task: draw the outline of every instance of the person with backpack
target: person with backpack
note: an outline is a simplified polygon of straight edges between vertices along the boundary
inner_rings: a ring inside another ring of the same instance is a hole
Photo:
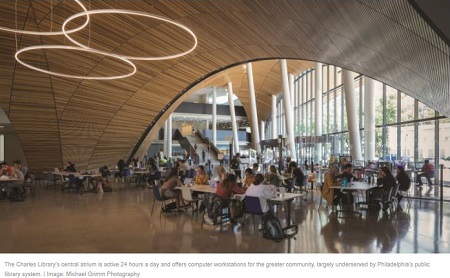
[[[404,169],[404,167],[400,165],[398,166],[397,167],[397,172],[396,179],[399,184],[399,189],[396,196],[399,204],[403,197],[403,196],[401,193],[401,191],[406,191],[410,189],[411,181],[410,177],[408,175]]]
[[[236,154],[232,159],[230,162],[230,166],[231,170],[233,170],[237,178],[238,177],[240,179],[242,178],[241,174],[240,163],[241,165],[240,157],[240,153],[236,153]]]

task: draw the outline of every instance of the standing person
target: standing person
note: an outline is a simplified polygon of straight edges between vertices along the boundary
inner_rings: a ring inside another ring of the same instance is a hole
[[[411,184],[411,180],[410,178],[404,169],[404,167],[400,165],[398,166],[397,167],[397,171],[396,180],[398,181],[399,185],[399,191],[398,191],[396,196],[399,204],[403,197],[403,195],[399,192],[401,191],[405,191],[409,190]]]
[[[419,186],[423,185],[421,178],[424,177],[427,179],[429,187],[430,186],[432,186],[432,183],[431,178],[433,178],[435,174],[435,166],[428,161],[430,160],[426,160],[425,159],[424,164],[421,169],[421,171],[422,173],[417,175],[418,182],[419,182],[417,186]]]
[[[205,160],[205,152],[206,151],[202,150],[202,161],[204,164]]]
[[[232,159],[230,162],[230,167],[234,172],[237,178],[238,177],[240,179],[242,178],[241,173],[240,165],[241,165],[240,157],[240,153],[236,153],[236,154]]]

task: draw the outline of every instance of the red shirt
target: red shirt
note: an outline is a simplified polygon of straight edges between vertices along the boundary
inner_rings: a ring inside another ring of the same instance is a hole
[[[235,183],[231,188],[227,189],[226,189],[222,186],[222,182],[217,186],[215,194],[219,196],[221,199],[225,199],[226,200],[230,199],[232,194],[234,193],[239,194],[244,194],[245,192],[242,188],[238,187],[239,186]]]
[[[429,163],[425,163],[422,168],[422,171],[425,173],[429,173],[435,171],[435,168],[433,164]]]

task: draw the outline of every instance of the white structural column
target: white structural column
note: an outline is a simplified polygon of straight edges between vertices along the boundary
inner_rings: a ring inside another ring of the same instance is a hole
[[[350,154],[353,160],[362,160],[361,148],[360,137],[358,122],[357,111],[355,103],[355,97],[354,82],[352,72],[347,70],[343,70],[343,82],[345,93],[345,97],[347,117],[348,129],[350,142],[349,143],[350,150]]]
[[[260,137],[261,141],[265,140],[265,121],[260,121]]]
[[[247,63],[247,73],[249,90],[250,100],[251,111],[252,127],[252,136],[253,146],[257,153],[261,153],[260,139],[259,134],[258,119],[255,93],[253,76],[252,65],[251,63]]]
[[[277,111],[276,107],[277,101],[277,97],[274,95],[272,95],[271,113],[272,129],[272,139],[277,139],[278,137],[277,119],[276,116],[277,116],[276,111]]]
[[[323,130],[322,131],[323,121],[323,107],[322,84],[322,63],[315,63],[315,134],[316,138],[322,136]],[[314,146],[315,149],[314,162],[320,163],[322,159],[322,143],[316,142]]]
[[[294,130],[293,115],[293,109],[291,104],[291,100],[289,90],[289,80],[288,76],[287,63],[286,59],[280,59],[280,68],[282,81],[283,93],[283,101],[285,112],[286,139],[286,146],[289,150],[291,159],[295,160],[297,156],[295,150]]]
[[[296,98],[294,98],[295,92],[295,86],[294,88],[295,84],[294,83],[295,79],[293,74],[289,74],[289,86],[291,102],[292,107],[294,107],[295,103],[294,99]]]
[[[229,104],[231,119],[232,126],[233,138],[234,154],[238,153],[239,151],[239,144],[237,128],[235,113],[235,110],[233,97],[234,95],[231,82],[227,82],[228,96]]]
[[[169,158],[170,157],[172,157],[172,113],[166,120],[164,124],[164,132],[163,147],[163,151],[165,155]]]
[[[365,89],[364,94],[364,157],[366,161],[375,159],[375,104],[374,93],[375,81],[368,77],[364,77],[365,79],[364,85]]]
[[[217,102],[216,97],[217,93],[217,89],[214,85],[212,93],[212,141],[215,146],[217,146]]]

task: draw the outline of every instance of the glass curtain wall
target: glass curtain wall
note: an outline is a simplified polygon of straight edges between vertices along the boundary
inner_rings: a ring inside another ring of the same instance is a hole
[[[375,80],[374,96],[375,104],[375,154],[378,159],[404,165],[409,168],[417,161],[428,159],[436,165],[442,164],[446,167],[450,167],[450,120],[418,101],[398,90]],[[331,155],[345,155],[349,153],[349,137],[347,124],[344,93],[342,81],[342,69],[332,65],[323,65],[323,101],[322,114],[323,136],[326,140],[323,151],[323,161],[328,161]],[[314,145],[311,141],[315,134],[314,128],[315,124],[314,105],[315,98],[314,87],[314,69],[310,69],[295,77],[293,102],[294,116],[294,130],[297,137],[297,157],[298,161],[310,160],[314,155]],[[356,73],[354,77],[355,101],[359,123],[361,139],[361,149],[364,156],[364,78]],[[284,109],[281,96],[277,103],[277,119],[280,133],[285,137]],[[443,184],[450,184],[450,173],[444,171]],[[438,181],[438,171],[436,171],[436,184]],[[266,126],[270,131],[270,120]]]

